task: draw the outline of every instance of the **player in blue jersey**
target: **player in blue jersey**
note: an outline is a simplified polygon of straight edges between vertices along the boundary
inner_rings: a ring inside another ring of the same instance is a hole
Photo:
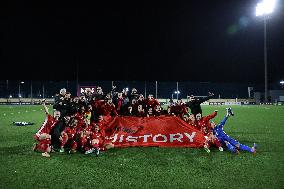
[[[212,121],[211,125],[213,129],[213,133],[217,138],[222,145],[227,147],[227,149],[233,153],[239,153],[239,150],[247,151],[251,153],[256,154],[256,144],[254,143],[253,147],[249,147],[240,143],[240,142],[231,137],[226,134],[223,128],[229,116],[234,116],[234,114],[231,108],[227,108],[227,113],[223,120],[217,125],[213,122]]]

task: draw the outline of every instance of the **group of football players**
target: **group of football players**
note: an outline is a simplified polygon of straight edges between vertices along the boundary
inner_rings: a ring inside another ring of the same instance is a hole
[[[217,125],[209,120],[217,116],[217,110],[210,115],[206,116],[202,116],[202,110],[200,104],[215,95],[211,92],[207,97],[201,98],[195,98],[193,95],[189,97],[189,101],[185,103],[179,98],[175,103],[171,100],[166,109],[162,108],[159,101],[149,94],[146,100],[143,95],[138,93],[134,87],[130,92],[125,88],[120,92],[116,91],[115,85],[110,92],[105,94],[99,85],[95,92],[90,89],[86,89],[86,91],[79,96],[72,97],[70,93],[64,88],[60,90],[59,94],[56,94],[53,106],[54,114],[50,115],[44,99],[42,102],[46,115],[46,119],[34,137],[38,141],[34,145],[33,150],[42,152],[42,156],[46,157],[50,157],[50,152],[55,151],[73,153],[79,151],[86,154],[94,154],[98,156],[100,152],[114,147],[110,139],[105,136],[105,132],[108,127],[103,117],[114,116],[132,116],[145,117],[165,115],[166,116],[178,116],[190,125],[202,131],[206,139],[204,146],[207,152],[210,152],[209,147],[216,145],[220,151],[224,151],[222,146],[227,146],[229,150],[238,154],[240,149],[249,151],[255,153],[255,147],[249,148],[230,138],[226,134],[220,126],[225,124],[225,122],[229,116],[233,115],[231,109],[227,109],[226,120]]]

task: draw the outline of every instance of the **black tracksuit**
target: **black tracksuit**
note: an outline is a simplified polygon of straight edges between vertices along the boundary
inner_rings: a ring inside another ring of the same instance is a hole
[[[191,113],[195,115],[199,113],[202,114],[201,104],[200,106],[200,104],[210,99],[210,96],[209,96],[202,98],[198,98],[192,101],[187,102],[186,105],[191,111]]]

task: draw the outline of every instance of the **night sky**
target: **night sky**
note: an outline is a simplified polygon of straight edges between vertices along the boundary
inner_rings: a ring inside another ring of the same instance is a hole
[[[75,4],[62,6],[52,5],[42,5],[38,8],[31,4],[19,4],[12,7],[1,7],[0,48],[1,74],[0,79],[51,80],[76,80],[76,69],[80,80],[133,80],[184,81],[238,82],[245,83],[249,82],[264,83],[263,36],[263,22],[261,18],[255,16],[255,8],[257,0],[242,0],[220,1],[205,0],[201,1],[172,1],[95,1],[91,4]],[[267,26],[268,69],[269,82],[284,80],[284,2],[279,0],[275,12],[270,16]]]

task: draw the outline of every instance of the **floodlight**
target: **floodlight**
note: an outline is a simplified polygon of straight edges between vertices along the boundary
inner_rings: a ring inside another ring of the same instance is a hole
[[[256,16],[260,16],[269,14],[273,12],[276,4],[276,0],[263,0],[262,2],[257,4],[256,9]]]

